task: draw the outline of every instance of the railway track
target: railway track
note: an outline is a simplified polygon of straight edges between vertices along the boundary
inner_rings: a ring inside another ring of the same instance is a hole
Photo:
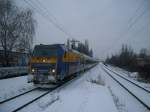
[[[150,92],[144,88],[140,86],[125,78],[121,76],[115,72],[111,70],[104,65],[103,65],[102,69],[114,80],[130,94],[139,102],[150,111],[150,98],[149,100],[150,96]]]
[[[35,91],[30,92],[27,94],[25,94],[15,98],[8,101],[3,102],[5,103],[0,104],[0,111],[5,112],[15,112],[21,109],[22,107],[23,109],[23,105],[25,108],[25,104],[26,105],[33,100],[34,100],[46,92],[43,92],[45,91],[38,93],[40,91],[36,90],[33,90]],[[33,96],[35,97],[30,97]]]
[[[5,112],[16,112],[20,110],[21,110],[26,107],[32,103],[45,96],[51,92],[59,88],[62,88],[73,81],[81,77],[83,75],[78,75],[74,77],[73,77],[69,80],[68,80],[65,82],[64,82],[57,86],[46,91],[45,90],[39,91],[39,89],[35,88],[35,89],[22,94],[16,96],[1,102],[0,105],[0,111]],[[89,69],[92,68],[91,66]],[[94,64],[93,68],[95,66]],[[86,72],[88,69],[85,71]]]
[[[36,88],[32,89],[28,91],[22,93],[18,95],[16,95],[12,97],[5,100],[0,101],[0,104],[2,104],[9,101],[21,96],[33,91],[38,89],[39,88]]]
[[[148,90],[141,86],[126,78],[120,75],[120,73],[118,73],[110,69],[105,66],[108,70],[112,72],[118,76],[129,82],[138,87],[144,90],[145,92],[150,93],[150,90]]]
[[[72,81],[74,79],[71,79],[71,80],[57,86],[48,90],[37,90],[37,88],[29,92],[28,93],[28,94],[25,93],[19,96],[15,96],[15,97],[9,100],[10,99],[3,101],[0,105],[0,111],[7,112],[16,112],[24,108],[32,103],[36,101],[42,97],[46,96],[48,94],[58,88],[61,87],[68,82]],[[7,109],[5,108],[8,107]]]
[[[69,83],[69,82],[74,80],[75,79],[77,78],[73,78],[70,80],[66,81],[66,82],[59,85],[48,90],[39,90],[36,88],[33,90],[29,91],[26,93],[24,93],[14,97],[7,100],[3,101],[2,102],[0,105],[0,111],[7,112],[16,112],[24,108],[32,103],[45,96],[51,92],[57,89],[57,88],[61,88],[61,87],[65,86],[65,84]],[[5,108],[8,107],[7,109]]]

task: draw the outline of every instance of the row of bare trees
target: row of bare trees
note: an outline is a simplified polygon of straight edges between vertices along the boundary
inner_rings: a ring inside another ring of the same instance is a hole
[[[150,79],[150,54],[148,49],[144,48],[143,47],[140,51],[140,53],[135,53],[133,49],[130,47],[126,45],[122,45],[122,47],[119,53],[116,54],[111,56],[112,57],[107,57],[107,60],[106,58],[105,63],[111,64],[127,70],[130,71],[135,72],[135,71],[140,73],[141,77]]]
[[[2,57],[1,57],[3,60],[3,66],[9,66],[10,57],[10,53],[13,51],[25,52],[30,53],[31,51],[32,46],[33,42],[33,37],[35,33],[35,23],[36,23],[34,19],[33,18],[33,14],[31,10],[29,9],[21,9],[18,7],[16,5],[12,0],[0,0],[0,47],[3,52]]]
[[[70,47],[71,45],[71,48],[76,50],[91,57],[93,57],[93,51],[94,50],[90,49],[88,40],[84,40],[86,41],[84,43],[74,39],[71,40],[67,39],[67,46]],[[77,43],[79,44],[76,44]]]

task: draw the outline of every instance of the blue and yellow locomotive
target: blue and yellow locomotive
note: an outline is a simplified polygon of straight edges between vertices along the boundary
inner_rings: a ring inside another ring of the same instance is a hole
[[[32,82],[36,85],[43,85],[56,84],[58,83],[65,78],[70,76],[74,74],[89,68],[94,65],[96,61],[92,58],[79,52],[69,48],[63,44],[44,45],[40,45],[42,44],[35,46],[33,53],[30,60],[30,74],[32,77]]]

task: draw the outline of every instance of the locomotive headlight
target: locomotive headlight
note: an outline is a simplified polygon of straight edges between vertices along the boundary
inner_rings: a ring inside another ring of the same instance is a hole
[[[55,69],[52,69],[52,73],[55,73]]]
[[[43,58],[43,62],[46,62],[45,58],[44,60]]]
[[[33,68],[30,70],[33,72],[35,72],[35,69]]]

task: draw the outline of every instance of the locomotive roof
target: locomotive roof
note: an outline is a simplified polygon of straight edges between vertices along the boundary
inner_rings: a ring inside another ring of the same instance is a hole
[[[40,44],[38,45],[36,45],[35,48],[42,48],[40,47],[45,48],[51,48],[49,49],[56,48],[60,48],[58,47],[64,48],[64,44],[52,44],[48,45]]]
[[[54,47],[54,49],[58,48],[62,48],[63,50],[68,51],[69,50],[65,44],[52,44],[48,45],[40,44],[38,45],[37,46],[36,44],[35,49],[40,49],[41,47],[44,48],[49,49],[53,49]],[[92,60],[96,60],[94,58],[86,55],[78,51],[71,49],[71,51],[80,55],[86,58],[87,59]]]

